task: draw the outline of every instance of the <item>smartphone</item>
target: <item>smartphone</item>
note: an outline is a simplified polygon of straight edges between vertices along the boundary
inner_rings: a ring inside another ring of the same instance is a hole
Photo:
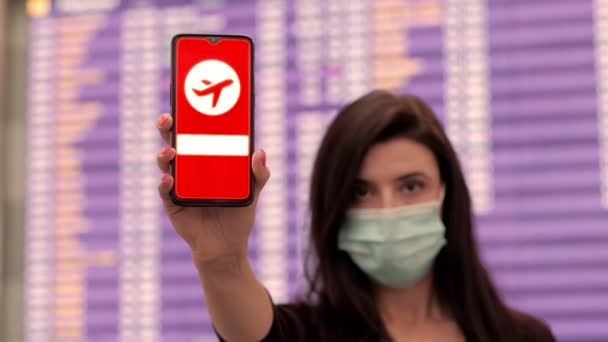
[[[182,206],[245,206],[253,202],[254,180],[251,162],[254,139],[254,79],[253,75],[254,57],[254,44],[252,38],[242,35],[178,34],[172,38],[171,45],[172,76],[171,87],[171,111],[173,118],[171,133],[171,142],[176,151],[176,155],[170,166],[174,182],[171,192],[172,202]]]

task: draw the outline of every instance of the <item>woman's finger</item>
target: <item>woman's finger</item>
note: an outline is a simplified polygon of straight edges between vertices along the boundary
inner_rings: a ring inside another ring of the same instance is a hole
[[[164,174],[162,177],[160,182],[158,186],[158,190],[161,200],[162,198],[163,205],[167,214],[171,216],[175,214],[184,209],[184,207],[178,206],[172,202],[170,192],[173,186],[174,180],[172,176],[168,174]]]
[[[270,169],[266,165],[266,152],[263,150],[259,150],[253,153],[252,160],[252,169],[254,174],[255,180],[255,187],[254,202],[256,202],[263,188],[268,181],[271,175]]]
[[[163,173],[167,173],[170,171],[169,166],[170,162],[175,156],[175,151],[172,147],[167,146],[163,148],[162,148],[157,155],[157,164],[159,168]]]
[[[165,173],[162,177],[160,182],[158,186],[158,190],[160,197],[163,201],[164,202],[172,205],[172,200],[171,202],[170,194],[171,188],[173,184],[173,179],[170,175]]]
[[[167,145],[171,145],[170,138],[170,133],[173,122],[171,115],[167,113],[165,113],[160,115],[156,123],[156,126],[163,140]]]

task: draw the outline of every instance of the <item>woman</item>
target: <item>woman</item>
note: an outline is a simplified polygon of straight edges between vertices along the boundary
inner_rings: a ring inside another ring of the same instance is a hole
[[[257,279],[248,260],[248,237],[253,225],[257,200],[270,175],[263,149],[254,153],[252,163],[257,188],[253,205],[241,208],[184,208],[173,205],[168,195],[173,179],[167,174],[169,162],[175,155],[174,149],[166,148],[158,155],[159,166],[165,173],[159,185],[159,191],[173,226],[189,245],[197,268],[209,311],[218,336],[225,341],[503,341],[555,341],[548,327],[539,320],[508,308],[501,299],[480,259],[474,239],[471,200],[457,156],[439,122],[429,107],[417,97],[376,90],[369,93],[343,108],[329,127],[319,149],[312,176],[310,200],[311,222],[310,232],[311,250],[316,265],[307,272],[310,287],[307,297],[293,304],[275,305],[263,286]],[[167,142],[172,118],[166,114],[160,117],[157,126]]]

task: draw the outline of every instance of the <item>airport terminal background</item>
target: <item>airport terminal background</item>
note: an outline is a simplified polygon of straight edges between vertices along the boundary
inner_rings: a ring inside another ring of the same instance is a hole
[[[215,340],[197,276],[185,243],[172,230],[159,205],[156,188],[160,175],[154,160],[161,143],[154,126],[157,115],[169,110],[169,42],[173,34],[185,32],[213,32],[247,34],[256,42],[256,79],[255,146],[266,150],[273,175],[262,196],[252,240],[252,260],[257,273],[277,303],[288,301],[302,285],[301,261],[310,170],[317,145],[326,126],[341,105],[376,87],[415,93],[429,102],[441,119],[460,155],[474,200],[478,237],[485,261],[510,304],[546,319],[561,342],[608,342],[608,0],[68,0],[0,1],[2,87],[1,183],[0,273],[2,282],[0,337],[4,341],[165,341],[194,342]]]

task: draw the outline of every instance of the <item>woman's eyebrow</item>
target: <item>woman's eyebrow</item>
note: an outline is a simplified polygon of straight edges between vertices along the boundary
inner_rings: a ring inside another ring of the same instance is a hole
[[[419,177],[423,177],[428,178],[428,177],[424,172],[418,171],[413,171],[415,172],[410,172],[402,175],[395,178],[395,182],[403,181],[408,180],[412,178]],[[375,183],[362,178],[358,178],[354,181],[356,185],[369,185]]]
[[[426,174],[420,171],[414,171],[416,172],[411,172],[400,176],[395,179],[396,182],[404,181],[408,180],[412,178],[419,177],[428,177]]]

